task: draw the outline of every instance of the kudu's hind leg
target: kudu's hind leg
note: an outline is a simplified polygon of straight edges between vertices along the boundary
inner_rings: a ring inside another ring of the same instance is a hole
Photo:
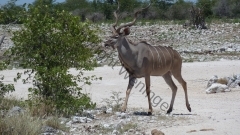
[[[190,112],[191,112],[191,108],[188,100],[187,88],[187,84],[182,77],[181,72],[181,68],[180,71],[172,71],[172,74],[177,81],[181,84],[184,90],[185,96],[186,106],[189,111]]]
[[[171,76],[170,73],[171,72],[167,72],[164,76],[163,74],[163,77],[165,81],[170,87],[172,91],[172,96],[170,106],[167,112],[167,114],[171,113],[172,111],[175,98],[177,90],[177,87],[173,81]]]
[[[135,78],[131,76],[129,76],[129,81],[126,93],[126,96],[125,101],[122,107],[122,112],[125,112],[126,111],[128,99],[132,88],[134,85],[136,78]]]

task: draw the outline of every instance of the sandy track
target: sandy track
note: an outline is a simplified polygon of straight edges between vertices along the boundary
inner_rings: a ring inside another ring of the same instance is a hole
[[[149,128],[145,129],[149,134],[151,129],[156,128],[161,129],[165,134],[170,135],[179,134],[177,135],[191,134],[195,135],[199,134],[210,135],[214,134],[223,135],[235,135],[240,134],[240,88],[234,88],[231,92],[212,94],[205,94],[205,90],[208,79],[214,75],[218,75],[220,77],[232,76],[234,74],[240,74],[240,61],[224,61],[203,62],[183,63],[182,74],[188,85],[188,89],[189,101],[191,105],[192,111],[191,113],[188,112],[185,106],[184,93],[182,88],[176,80],[173,81],[178,85],[178,90],[172,114],[193,114],[188,117],[192,120],[180,120],[175,122],[171,125],[166,126],[162,126],[155,124],[149,124]],[[114,67],[114,68],[105,66],[97,68],[93,71],[86,72],[85,75],[95,75],[99,77],[103,77],[103,81],[96,81],[90,86],[85,87],[84,91],[90,94],[93,100],[99,105],[103,104],[101,101],[105,98],[109,98],[111,95],[111,91],[122,91],[121,96],[124,97],[128,81],[128,79],[124,79],[125,73],[119,74],[121,67]],[[161,108],[161,104],[165,102],[168,104],[171,98],[171,91],[162,78],[163,77],[151,77],[151,90],[153,91],[152,95],[154,100],[153,103],[155,113],[164,112],[165,110]],[[5,70],[0,72],[5,76],[5,83],[14,83],[16,88],[16,91],[10,94],[13,96],[26,99],[28,93],[27,88],[31,86],[30,84],[24,85],[20,82],[15,83],[13,81],[14,76],[15,78],[17,72],[21,72],[24,70]],[[143,90],[140,92],[143,83],[137,87],[135,85],[130,97],[128,107],[131,108],[144,108],[147,112],[148,103],[144,93],[142,94]],[[200,131],[200,129],[213,129],[213,131]],[[71,73],[75,74],[76,72],[74,69],[70,69]],[[138,79],[138,83],[142,82],[144,83],[144,79]],[[197,132],[186,133],[191,130],[197,130]]]

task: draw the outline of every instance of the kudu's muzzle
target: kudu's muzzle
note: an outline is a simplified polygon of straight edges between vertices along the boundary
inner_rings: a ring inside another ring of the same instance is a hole
[[[108,40],[104,42],[104,47],[113,47],[111,48],[115,49],[114,42],[113,44],[112,40]]]

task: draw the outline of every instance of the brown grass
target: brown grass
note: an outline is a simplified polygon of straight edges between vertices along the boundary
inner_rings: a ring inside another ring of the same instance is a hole
[[[217,83],[223,84],[227,85],[228,84],[228,80],[225,78],[221,78],[217,80]]]
[[[0,134],[3,135],[39,135],[41,133],[41,129],[42,125],[41,120],[37,119],[39,118],[34,118],[29,115],[29,114],[25,112],[24,114],[15,115],[10,117],[1,117],[0,120]]]
[[[50,117],[50,119],[49,117],[45,123],[45,125],[46,125],[55,129],[58,129],[64,131],[69,131],[69,127],[68,129],[65,125],[65,123],[61,123],[60,119],[57,117]]]

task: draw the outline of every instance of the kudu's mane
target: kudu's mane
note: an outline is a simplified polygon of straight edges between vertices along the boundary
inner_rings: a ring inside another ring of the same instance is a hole
[[[138,46],[139,43],[144,43],[146,45],[153,46],[150,44],[146,42],[148,41],[141,41],[136,43],[136,42],[131,41],[131,40],[126,38],[126,39],[130,44],[134,46]]]

